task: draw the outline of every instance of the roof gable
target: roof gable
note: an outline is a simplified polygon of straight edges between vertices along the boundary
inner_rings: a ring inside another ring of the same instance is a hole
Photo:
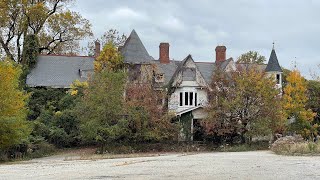
[[[180,64],[173,75],[169,83],[170,86],[175,87],[179,87],[183,80],[184,81],[195,81],[201,86],[207,87],[208,86],[206,81],[195,62],[194,61],[191,55],[188,55]]]
[[[266,72],[283,72],[281,66],[279,64],[278,59],[276,53],[274,49],[272,49],[271,54],[269,59],[268,64],[266,68]]]
[[[126,41],[122,49],[121,50],[121,54],[122,54],[124,58],[124,62],[127,63],[137,64],[146,63],[152,63],[152,60],[154,60],[149,54],[143,44],[135,30],[132,30],[131,34],[130,35]]]

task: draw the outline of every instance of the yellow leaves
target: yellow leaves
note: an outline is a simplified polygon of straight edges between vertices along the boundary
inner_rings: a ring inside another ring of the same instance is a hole
[[[309,108],[308,111],[305,107],[308,100],[306,92],[307,92],[307,85],[305,79],[301,75],[299,71],[295,70],[291,71],[287,78],[287,84],[284,89],[283,104],[283,110],[284,118],[294,118],[296,122],[292,126],[292,130],[296,131],[300,133],[305,137],[309,137],[313,136],[318,125],[311,125],[316,113],[314,113]]]
[[[0,61],[0,149],[8,148],[13,145],[18,143],[29,134],[29,129],[26,119],[27,112],[26,105],[26,101],[29,96],[19,89],[19,77],[21,73],[20,67],[16,65],[11,62],[6,60],[7,61]]]
[[[104,47],[99,57],[98,56],[96,60],[94,63],[94,67],[96,72],[100,72],[103,70],[115,71],[120,70],[123,66],[123,59],[117,48],[110,42],[104,46]]]
[[[87,81],[82,82],[78,80],[75,80],[71,85],[71,87],[69,91],[67,92],[71,95],[74,96],[78,95],[80,89],[82,92],[82,90],[87,89],[89,85]]]
[[[8,61],[0,62],[0,100],[1,98],[0,105],[0,117],[5,116],[10,117],[8,116],[24,115],[25,107],[25,102],[28,97],[26,94],[18,89],[19,85],[19,77],[21,73],[21,69],[17,66]]]
[[[288,84],[284,89],[283,103],[284,102],[283,106],[288,115],[294,112],[294,111],[298,111],[302,112],[304,109],[305,105],[307,101],[306,91],[307,91],[306,83],[302,76],[301,76],[299,71],[295,70],[288,75],[287,80]]]

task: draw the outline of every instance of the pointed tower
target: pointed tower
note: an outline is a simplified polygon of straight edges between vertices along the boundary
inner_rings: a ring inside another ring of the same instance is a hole
[[[150,56],[139,37],[135,30],[132,30],[131,34],[130,35],[126,41],[124,45],[121,49],[121,52],[124,58],[124,62],[126,63],[133,64],[147,64],[151,63],[154,59]]]
[[[275,50],[274,46],[274,42],[273,44],[273,47],[265,72],[271,76],[273,76],[275,78],[276,86],[277,88],[281,88],[282,90],[282,76],[283,72],[278,60]]]

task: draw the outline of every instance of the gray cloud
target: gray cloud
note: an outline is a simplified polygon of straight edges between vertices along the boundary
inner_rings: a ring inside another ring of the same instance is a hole
[[[78,0],[71,9],[79,12],[86,18],[90,20],[93,25],[94,34],[98,37],[106,30],[110,28],[115,28],[128,35],[132,29],[136,30],[149,52],[154,58],[158,59],[158,46],[160,42],[170,42],[170,48],[171,58],[178,59],[182,59],[191,53],[196,61],[214,61],[214,49],[216,45],[226,44],[228,56],[235,59],[241,54],[250,50],[256,50],[268,58],[272,47],[272,42],[275,41],[277,54],[281,65],[290,69],[293,67],[292,62],[296,61],[299,68],[305,76],[309,76],[310,69],[320,72],[319,68],[315,68],[316,64],[320,64],[319,44],[320,38],[318,34],[320,31],[320,1],[316,0],[267,0],[228,0],[224,1],[202,0],[154,0],[150,1],[144,0],[107,0]]]

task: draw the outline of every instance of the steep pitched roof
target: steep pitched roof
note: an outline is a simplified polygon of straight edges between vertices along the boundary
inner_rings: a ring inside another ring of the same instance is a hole
[[[211,82],[212,76],[214,72],[215,64],[216,63],[210,62],[195,62],[195,63],[197,66],[203,77],[208,84]]]
[[[87,79],[87,72],[93,72],[94,67],[93,66],[94,57],[74,56],[48,55],[40,55],[37,60],[36,66],[31,70],[30,74],[28,74],[26,82],[29,87],[45,87],[64,88],[68,88],[76,80],[82,81]]]
[[[201,77],[199,78],[203,78],[204,82],[204,84],[208,84],[208,82],[206,78],[207,76],[208,75],[206,72],[206,77],[203,74],[199,68],[199,66],[194,61],[191,55],[189,54],[184,60],[180,62],[180,63],[177,67],[173,75],[172,75],[170,80],[169,83],[171,85],[173,84],[175,79],[179,73],[180,71],[184,71],[185,70],[184,67],[187,61],[190,60],[194,63],[199,72]],[[203,66],[201,66],[202,68],[200,69],[204,70],[208,70],[207,68],[203,68]],[[188,73],[187,76],[192,75]],[[188,78],[190,78],[189,76]]]
[[[278,59],[276,53],[274,49],[272,49],[268,64],[266,68],[266,72],[283,72],[281,66],[279,64]]]
[[[163,82],[166,84],[168,84],[173,75],[176,71],[177,68],[181,62],[179,61],[170,60],[170,62],[166,64],[161,64],[159,60],[154,60],[154,62],[158,67],[160,72],[164,74],[165,81]]]
[[[126,41],[122,49],[121,48],[121,52],[124,58],[124,62],[127,63],[137,64],[146,63],[152,63],[152,60],[154,60],[149,54],[143,44],[135,30],[132,30],[131,34],[130,35]]]

